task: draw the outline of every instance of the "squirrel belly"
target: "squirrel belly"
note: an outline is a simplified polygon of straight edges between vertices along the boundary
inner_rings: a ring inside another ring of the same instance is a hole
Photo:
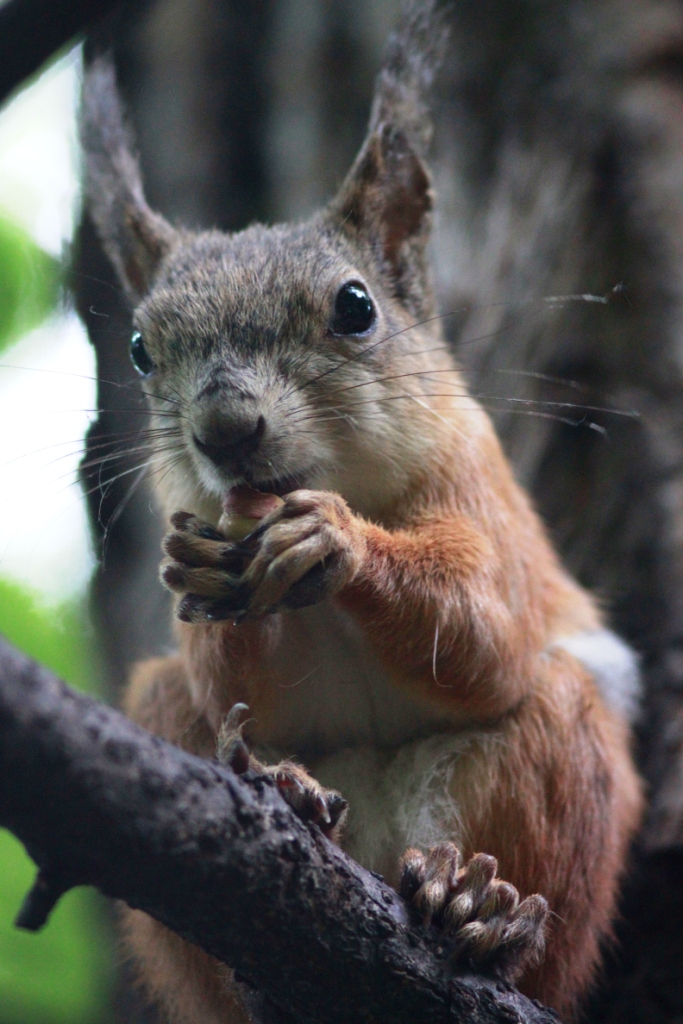
[[[169,522],[160,579],[174,593],[179,654],[136,667],[125,708],[141,725],[207,758],[231,748],[224,721],[236,705],[248,705],[250,720],[238,729],[242,758],[279,781],[293,808],[398,887],[422,919],[445,929],[456,963],[495,973],[566,1014],[576,1010],[598,968],[600,943],[608,938],[629,844],[639,820],[642,794],[630,755],[629,716],[634,694],[634,660],[606,630],[592,598],[564,572],[528,499],[514,479],[487,414],[466,391],[437,319],[427,249],[434,199],[425,158],[429,132],[425,98],[443,39],[435,3],[410,10],[392,42],[378,85],[366,140],[337,197],[309,222],[229,233],[178,231],[146,206],[137,164],[130,154],[110,63],[97,58],[86,76],[82,133],[87,159],[86,188],[90,212],[135,311],[131,357],[142,379],[156,435],[174,437],[166,462],[161,446],[156,491]],[[142,981],[175,1022],[216,1024],[245,1019],[225,968],[138,913],[130,912],[125,929]]]

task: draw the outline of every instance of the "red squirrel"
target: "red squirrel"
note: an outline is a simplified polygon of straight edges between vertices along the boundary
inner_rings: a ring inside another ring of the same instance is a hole
[[[514,479],[488,417],[464,386],[437,317],[427,247],[435,199],[425,158],[430,132],[426,98],[444,34],[432,2],[409,10],[392,39],[378,80],[366,141],[335,199],[304,224],[257,226],[232,234],[176,229],[148,207],[128,141],[110,62],[98,57],[86,75],[82,124],[88,208],[135,311],[131,350],[165,454],[159,463],[157,493],[169,522],[161,580],[175,593],[177,654],[141,663],[134,671],[124,706],[137,722],[196,753],[215,758],[218,746],[236,768],[244,759],[274,776],[285,798],[365,866],[383,873],[411,902],[419,919],[442,929],[454,963],[494,972],[566,1015],[573,1013],[595,974],[601,942],[609,937],[618,885],[642,804],[624,708],[632,696],[636,671],[634,655],[607,629],[593,599],[564,571],[529,500]],[[139,912],[127,912],[126,934],[143,982],[173,1021],[209,1024],[246,1019],[226,968]]]

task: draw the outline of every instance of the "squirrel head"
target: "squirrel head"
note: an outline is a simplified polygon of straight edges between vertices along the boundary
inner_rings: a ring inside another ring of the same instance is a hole
[[[417,426],[420,418],[430,419],[429,386],[418,374],[438,367],[445,357],[428,355],[442,339],[434,318],[434,303],[426,252],[433,202],[429,173],[423,161],[424,121],[417,133],[409,120],[391,117],[401,104],[376,99],[368,136],[336,199],[306,223],[271,227],[255,225],[237,233],[179,231],[148,207],[122,116],[111,61],[101,56],[91,64],[85,80],[82,123],[88,208],[134,310],[131,355],[143,383],[166,453],[164,496],[169,512],[180,506],[217,519],[224,492],[241,481],[277,494],[303,487],[337,490],[359,511],[374,515],[403,492],[428,458],[430,432]]]

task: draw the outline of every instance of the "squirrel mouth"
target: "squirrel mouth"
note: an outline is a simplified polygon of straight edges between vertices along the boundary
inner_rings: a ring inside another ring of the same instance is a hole
[[[283,497],[293,491],[300,489],[304,484],[302,477],[290,474],[275,479],[257,480],[248,475],[243,476],[244,482],[258,491]]]

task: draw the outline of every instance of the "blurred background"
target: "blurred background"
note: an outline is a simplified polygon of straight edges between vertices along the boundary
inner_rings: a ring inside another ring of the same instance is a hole
[[[84,328],[63,291],[69,249],[79,214],[79,165],[75,123],[81,64],[80,45],[63,55],[0,111],[0,542],[0,632],[77,687],[98,692],[101,679],[96,643],[87,608],[86,589],[94,564],[86,511],[78,481],[78,468],[87,427],[95,416],[95,358]],[[106,1019],[110,1000],[113,948],[107,911],[92,892],[74,891],[62,902],[48,928],[37,937],[13,929],[12,921],[35,871],[18,841],[5,831],[0,831],[0,1020],[6,1024],[82,1024]]]
[[[611,620],[641,656],[647,686],[638,732],[638,758],[649,785],[650,811],[623,900],[619,953],[613,953],[586,1018],[595,1022],[674,1023],[683,1017],[683,456],[683,8],[676,0],[459,0],[450,9],[451,38],[435,95],[434,179],[439,199],[434,240],[435,280],[446,331],[474,391],[493,416],[518,476],[530,490],[569,566],[601,599]],[[112,47],[138,145],[150,205],[178,224],[236,230],[251,222],[305,217],[336,191],[362,140],[381,50],[402,6],[397,0],[141,0],[121,5],[62,1],[65,23],[83,28],[63,48],[0,107],[0,632],[72,683],[114,702],[133,660],[169,650],[168,602],[156,580],[162,529],[134,439],[145,412],[127,356],[131,314],[80,204],[76,119],[82,62],[98,47]],[[32,876],[32,866],[11,836],[0,831],[0,1024],[139,1022],[155,1019],[133,994],[114,940],[113,912],[90,891],[69,893],[39,936],[20,934],[10,925]],[[26,9],[26,46],[43,25],[33,0],[3,0]]]

